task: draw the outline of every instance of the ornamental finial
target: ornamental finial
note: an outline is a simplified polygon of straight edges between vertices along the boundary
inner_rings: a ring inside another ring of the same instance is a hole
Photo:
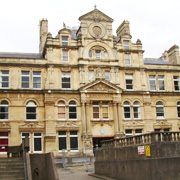
[[[96,3],[94,6],[94,9],[96,9],[97,5],[96,7]]]

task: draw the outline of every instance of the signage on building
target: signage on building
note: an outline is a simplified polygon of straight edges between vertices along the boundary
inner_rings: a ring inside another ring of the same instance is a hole
[[[150,145],[146,145],[145,148],[145,154],[146,156],[150,156]]]
[[[138,146],[138,154],[140,155],[141,154],[145,154],[145,150],[144,146]]]

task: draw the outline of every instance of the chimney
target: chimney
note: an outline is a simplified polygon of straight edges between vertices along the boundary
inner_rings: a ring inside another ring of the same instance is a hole
[[[116,32],[118,37],[122,39],[131,39],[132,37],[130,34],[130,30],[129,23],[130,25],[129,21],[126,20],[125,19],[117,29]]]
[[[170,60],[169,61],[170,63],[176,65],[180,65],[180,61],[179,48],[177,45],[172,46],[165,54],[164,52],[164,59]]]
[[[39,49],[39,53],[41,53],[42,55],[43,52],[47,37],[48,31],[48,20],[46,19],[47,20],[42,19],[40,22],[40,40]]]

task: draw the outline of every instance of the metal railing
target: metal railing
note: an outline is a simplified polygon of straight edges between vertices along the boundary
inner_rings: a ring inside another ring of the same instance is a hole
[[[126,137],[115,139],[102,141],[102,147],[116,147],[132,145],[146,144],[150,144],[156,142],[175,142],[180,141],[180,132],[152,132],[150,133],[144,134],[132,136]]]
[[[24,168],[25,176],[25,180],[28,180],[27,175],[26,161],[26,157],[25,146],[25,141],[23,141],[22,144],[23,156]]]

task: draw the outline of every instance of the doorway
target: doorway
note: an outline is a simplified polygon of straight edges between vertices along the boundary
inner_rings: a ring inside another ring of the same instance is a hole
[[[101,141],[106,140],[114,139],[114,137],[93,137],[93,149],[99,148],[102,147],[101,142]]]

